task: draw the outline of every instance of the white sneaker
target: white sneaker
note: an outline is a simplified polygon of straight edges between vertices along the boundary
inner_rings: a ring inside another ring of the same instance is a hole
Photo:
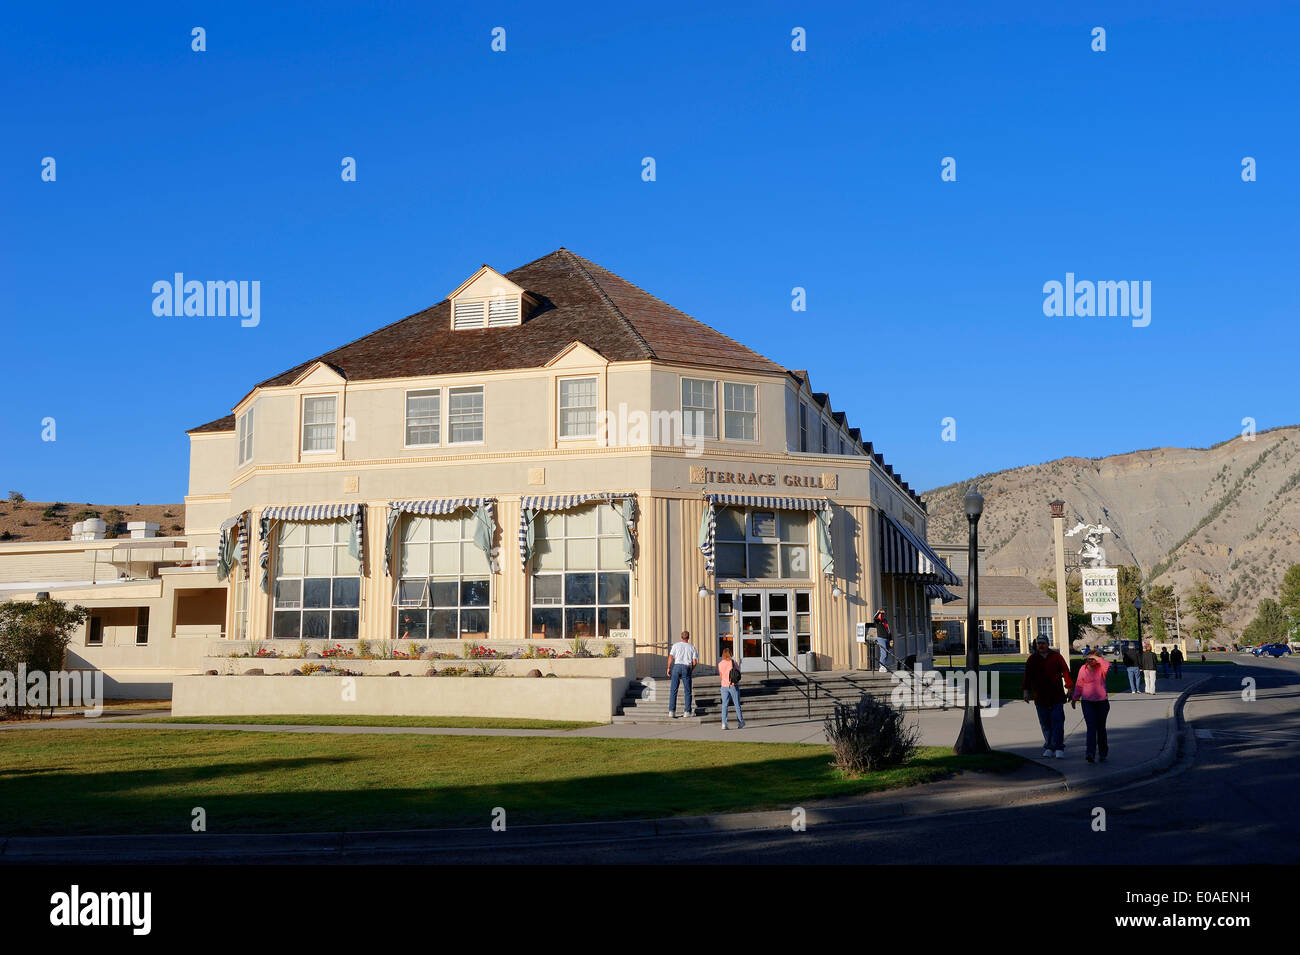
[[[1043,751],[1042,756],[1050,759],[1053,755],[1053,751],[1049,748]]]
[[[1063,759],[1065,755],[1064,751],[1059,749],[1055,751],[1055,758],[1059,759]]]
[[[726,731],[730,728],[725,724],[721,727],[723,731]]]

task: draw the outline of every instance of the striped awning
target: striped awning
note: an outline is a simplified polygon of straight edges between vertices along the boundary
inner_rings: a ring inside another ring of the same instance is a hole
[[[932,583],[925,585],[925,593],[928,599],[939,599],[946,603],[955,601],[961,599],[949,591],[942,585]]]
[[[225,580],[234,566],[244,565],[248,549],[247,545],[249,533],[248,523],[250,515],[246,510],[222,522],[219,529],[217,568],[217,580]]]
[[[634,563],[634,527],[636,519],[635,495],[629,492],[593,492],[576,494],[525,496],[521,498],[519,527],[517,537],[522,566],[526,573],[534,542],[534,522],[540,513],[568,510],[596,501],[611,503],[621,502],[620,515],[623,521],[624,554],[626,563],[630,566]]]
[[[883,573],[924,578],[945,585],[960,586],[962,582],[923,539],[882,512],[880,518],[881,569]]]
[[[261,516],[262,521],[275,520],[296,522],[313,521],[327,521],[355,517],[361,510],[361,504],[354,502],[343,504],[321,504],[273,506],[263,509]]]
[[[386,576],[391,576],[393,543],[398,521],[403,514],[411,514],[419,516],[445,516],[461,509],[473,509],[476,514],[475,541],[484,552],[495,573],[496,567],[492,560],[492,541],[495,534],[495,521],[493,515],[494,499],[481,497],[453,498],[399,501],[389,501],[385,540],[384,567]]]
[[[829,577],[834,576],[834,560],[830,530],[832,508],[829,499],[821,498],[783,497],[716,493],[705,493],[704,498],[708,505],[703,515],[699,532],[698,548],[705,558],[706,573],[712,574],[715,570],[716,515],[718,507],[741,506],[749,508],[779,510],[800,510],[813,512],[816,516],[818,549],[823,574]]]
[[[360,562],[363,575],[365,561],[364,538],[364,524],[365,508],[358,502],[340,504],[278,505],[265,508],[260,512],[259,527],[259,538],[261,545],[259,564],[261,571],[260,585],[263,592],[269,592],[270,566],[270,530],[273,522],[315,522],[348,519],[352,525],[348,548],[349,554]]]

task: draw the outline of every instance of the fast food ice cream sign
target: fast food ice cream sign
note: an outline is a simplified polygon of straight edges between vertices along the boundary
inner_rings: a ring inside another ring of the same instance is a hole
[[[1085,568],[1081,572],[1082,580],[1083,612],[1088,613],[1119,613],[1118,570],[1113,568]]]

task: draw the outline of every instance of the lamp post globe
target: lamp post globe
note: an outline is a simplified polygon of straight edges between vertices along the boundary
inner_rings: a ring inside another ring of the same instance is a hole
[[[978,595],[978,523],[983,510],[984,498],[973,485],[962,498],[968,522],[967,618],[966,637],[967,651],[966,668],[969,674],[963,683],[966,687],[962,727],[952,751],[957,755],[971,755],[987,753],[991,751],[982,727],[979,703],[979,618]]]

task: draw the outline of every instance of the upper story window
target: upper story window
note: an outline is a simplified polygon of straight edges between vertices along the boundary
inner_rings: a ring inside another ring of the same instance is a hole
[[[441,389],[410,391],[406,392],[405,427],[405,442],[408,447],[440,444],[441,426]]]
[[[484,438],[485,422],[485,409],[484,386],[471,386],[453,387],[448,389],[448,443],[453,444],[482,442]]]
[[[483,266],[449,295],[452,330],[494,328],[520,325],[526,310],[536,304],[536,300],[521,287],[490,267]]]
[[[303,419],[302,448],[303,452],[331,452],[335,450],[337,400],[336,396],[318,396],[303,398]]]
[[[716,407],[716,382],[708,379],[698,379],[682,377],[681,385],[682,436],[689,437],[716,438],[717,434]]]
[[[757,430],[756,426],[757,412],[756,385],[725,382],[723,386],[724,390],[724,431],[726,439],[749,441],[757,441]]]
[[[559,437],[564,438],[580,438],[596,436],[598,391],[596,377],[559,379]]]
[[[243,415],[239,416],[237,423],[237,464],[241,467],[253,459],[253,442],[254,408],[250,407]]]
[[[804,452],[808,452],[808,435],[807,406],[801,402],[799,405],[799,451]]]
[[[821,425],[821,449],[822,453],[829,453],[831,449],[829,435],[828,425],[823,421]]]
[[[750,510],[728,507],[718,511],[716,529],[716,570],[718,578],[753,579],[809,579],[811,575],[811,559],[809,547],[809,517],[806,512]]]

